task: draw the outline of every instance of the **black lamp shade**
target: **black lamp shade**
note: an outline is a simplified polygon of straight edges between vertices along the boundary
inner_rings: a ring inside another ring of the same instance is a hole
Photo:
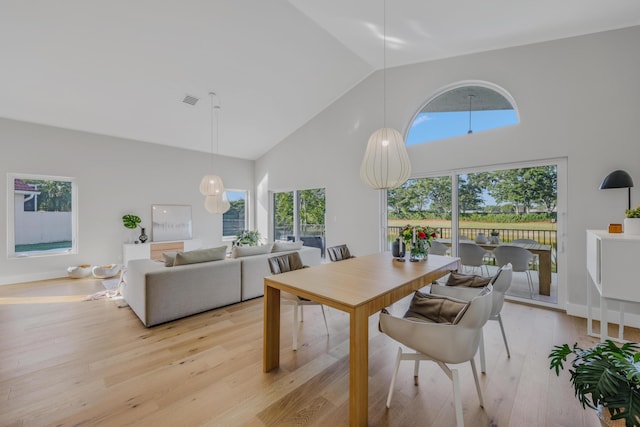
[[[630,188],[634,186],[633,181],[631,177],[626,171],[620,170],[616,170],[605,177],[600,186],[600,189],[625,188]]]

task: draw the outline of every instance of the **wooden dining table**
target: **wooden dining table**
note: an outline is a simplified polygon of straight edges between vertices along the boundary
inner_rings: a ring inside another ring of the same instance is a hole
[[[552,273],[551,250],[551,245],[545,245],[538,243],[501,243],[497,244],[491,243],[477,243],[471,240],[470,241],[462,240],[459,242],[467,242],[476,243],[484,249],[491,251],[501,245],[509,245],[522,247],[537,255],[539,260],[538,267],[538,280],[539,294],[541,295],[550,296],[551,292]],[[451,246],[451,239],[436,239],[447,246]]]
[[[280,293],[284,291],[334,308],[349,313],[350,317],[349,394],[349,426],[367,426],[368,415],[368,318],[373,314],[452,271],[460,269],[459,258],[429,255],[427,261],[413,262],[400,262],[393,259],[391,253],[385,252],[311,267],[271,276],[265,277],[263,368],[264,372],[269,372],[279,367],[280,350]]]

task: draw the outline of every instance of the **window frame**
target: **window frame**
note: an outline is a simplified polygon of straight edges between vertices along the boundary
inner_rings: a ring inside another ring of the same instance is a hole
[[[238,193],[244,193],[245,195],[244,230],[249,230],[249,207],[250,203],[249,190],[241,189],[231,189],[229,188],[225,190],[227,197],[229,192]],[[223,242],[231,242],[236,241],[237,235],[224,235],[224,212],[222,215],[221,227],[222,227],[221,233]]]
[[[68,255],[76,255],[79,253],[78,248],[78,187],[76,178],[70,177],[21,173],[7,173],[7,248],[7,259],[18,259]],[[71,183],[71,248],[63,250],[21,252],[17,253],[15,250],[15,179],[50,181],[62,181]]]

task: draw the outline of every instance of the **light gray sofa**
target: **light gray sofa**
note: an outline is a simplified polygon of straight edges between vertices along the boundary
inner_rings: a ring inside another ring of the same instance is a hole
[[[286,250],[230,259],[169,267],[165,267],[164,263],[147,259],[132,260],[128,262],[122,294],[125,300],[144,325],[148,327],[202,312],[261,296],[264,294],[264,277],[271,275],[267,261],[269,257],[294,252]],[[321,261],[321,251],[317,248],[304,246],[298,250],[304,265],[318,265]]]

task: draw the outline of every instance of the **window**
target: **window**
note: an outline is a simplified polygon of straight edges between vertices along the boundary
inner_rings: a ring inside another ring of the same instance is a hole
[[[274,240],[302,240],[306,246],[311,246],[320,248],[324,257],[325,241],[325,189],[319,189],[299,190],[295,191],[274,193],[273,205],[274,209]]]
[[[230,209],[223,214],[223,238],[227,238],[234,239],[239,233],[248,228],[247,222],[248,218],[247,209],[248,211],[247,195],[247,191],[239,190],[225,190],[230,204]]]
[[[413,145],[463,135],[516,124],[520,121],[508,94],[498,88],[493,88],[477,85],[466,85],[449,89],[429,101],[418,113],[411,124],[406,140],[408,145]]]
[[[8,223],[7,253],[9,257],[22,257],[77,253],[76,235],[77,213],[76,197],[77,191],[75,181],[71,178],[18,174],[8,174],[8,193],[14,196],[9,198],[7,215]]]

